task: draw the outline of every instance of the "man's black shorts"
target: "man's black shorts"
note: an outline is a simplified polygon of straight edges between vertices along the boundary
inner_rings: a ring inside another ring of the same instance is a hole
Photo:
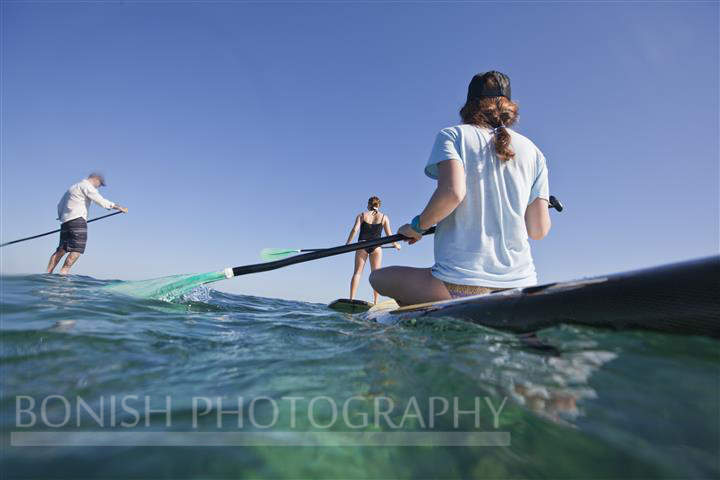
[[[85,219],[81,217],[79,217],[61,224],[60,240],[59,247],[67,252],[73,252],[84,253],[86,247],[87,237],[87,223]]]

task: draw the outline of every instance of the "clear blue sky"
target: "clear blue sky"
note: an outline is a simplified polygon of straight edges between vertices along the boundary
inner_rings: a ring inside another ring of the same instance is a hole
[[[56,228],[55,207],[66,187],[98,168],[106,173],[109,185],[101,193],[130,209],[130,214],[91,224],[88,249],[73,272],[100,278],[137,279],[256,263],[262,247],[328,247],[344,243],[354,218],[371,195],[379,195],[395,229],[421,210],[435,186],[422,172],[437,130],[455,123],[473,73],[496,68],[508,74],[522,111],[517,130],[531,138],[548,157],[551,191],[567,205],[564,214],[553,214],[554,227],[548,239],[532,244],[541,283],[607,273],[718,253],[718,2],[491,2],[299,3],[179,2],[2,2],[2,52],[1,239],[7,241]],[[322,302],[347,295],[353,257],[347,255],[218,283],[219,290]],[[0,249],[3,274],[41,272],[58,239],[54,236]],[[432,240],[386,254],[384,264],[432,265]],[[366,280],[360,296],[371,298]],[[95,205],[90,217],[106,213]]]

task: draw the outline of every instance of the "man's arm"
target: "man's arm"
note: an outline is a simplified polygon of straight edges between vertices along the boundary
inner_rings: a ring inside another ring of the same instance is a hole
[[[124,213],[128,213],[128,209],[119,205],[117,205],[113,202],[102,197],[98,191],[94,188],[86,188],[84,193],[94,202],[106,209],[115,209],[123,212]]]

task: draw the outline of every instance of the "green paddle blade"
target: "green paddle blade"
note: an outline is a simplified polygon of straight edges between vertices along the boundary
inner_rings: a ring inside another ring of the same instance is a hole
[[[220,271],[197,274],[184,274],[145,280],[120,282],[103,287],[106,290],[135,297],[146,298],[151,298],[170,301],[191,290],[201,285],[222,280],[229,278],[224,269]]]
[[[266,248],[261,251],[261,258],[265,261],[273,261],[285,258],[300,252],[300,249],[280,249]]]

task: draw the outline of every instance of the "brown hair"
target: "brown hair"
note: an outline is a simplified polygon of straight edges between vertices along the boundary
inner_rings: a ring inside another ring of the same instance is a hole
[[[459,111],[463,123],[475,125],[488,128],[495,129],[493,142],[497,156],[504,162],[514,158],[515,154],[510,145],[511,138],[506,128],[514,124],[518,118],[518,105],[505,96],[470,97]],[[499,89],[503,87],[498,81],[497,76],[488,75],[484,77],[485,87],[489,89]]]
[[[368,199],[368,210],[374,209],[378,209],[381,205],[381,201],[377,196],[373,196]]]

